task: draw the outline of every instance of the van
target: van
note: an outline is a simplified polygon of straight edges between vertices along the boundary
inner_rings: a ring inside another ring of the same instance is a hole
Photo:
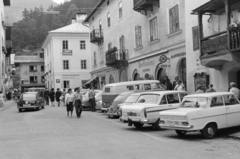
[[[165,90],[165,89],[160,83],[158,80],[142,80],[138,81],[133,81],[116,83],[108,84],[103,87],[102,98],[102,106],[101,110],[106,112],[107,110],[111,105],[113,101],[120,93],[130,91],[142,91],[161,90]]]

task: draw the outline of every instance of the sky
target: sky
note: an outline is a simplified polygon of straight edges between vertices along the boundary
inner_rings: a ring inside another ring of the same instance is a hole
[[[55,2],[59,4],[64,2],[65,1],[70,1],[68,0],[52,0]]]

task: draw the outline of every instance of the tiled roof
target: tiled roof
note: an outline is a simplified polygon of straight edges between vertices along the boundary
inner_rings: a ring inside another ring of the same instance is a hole
[[[32,55],[27,55],[29,56],[25,55],[15,55],[14,62],[15,63],[26,63],[39,62],[43,62],[44,64],[44,58],[40,58],[38,54],[38,56]]]
[[[76,23],[78,22],[74,23],[64,27],[48,32],[50,33],[89,33],[89,28],[85,26],[81,23]]]

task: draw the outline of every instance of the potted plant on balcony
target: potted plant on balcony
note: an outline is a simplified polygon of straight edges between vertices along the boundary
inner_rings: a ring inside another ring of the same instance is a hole
[[[234,22],[229,25],[229,29],[230,31],[234,31],[235,32],[240,30],[240,23],[238,22]]]

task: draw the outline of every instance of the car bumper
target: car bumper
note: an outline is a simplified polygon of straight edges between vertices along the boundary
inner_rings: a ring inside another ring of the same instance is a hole
[[[120,117],[120,113],[119,115],[116,111],[115,113],[106,113],[107,116],[114,117]]]
[[[108,108],[103,108],[102,106],[101,110],[104,111],[108,111]]]
[[[120,117],[120,121],[122,121],[124,123],[140,123],[145,124],[149,123],[149,120],[147,119],[136,118],[130,117]]]
[[[180,130],[186,130],[187,132],[187,130],[191,131],[194,127],[193,125],[185,126],[176,125],[172,126],[167,125],[163,124],[159,124],[160,127],[165,129]]]
[[[18,106],[18,109],[35,109],[40,107],[35,105],[31,105],[29,106],[20,106],[22,107]]]

